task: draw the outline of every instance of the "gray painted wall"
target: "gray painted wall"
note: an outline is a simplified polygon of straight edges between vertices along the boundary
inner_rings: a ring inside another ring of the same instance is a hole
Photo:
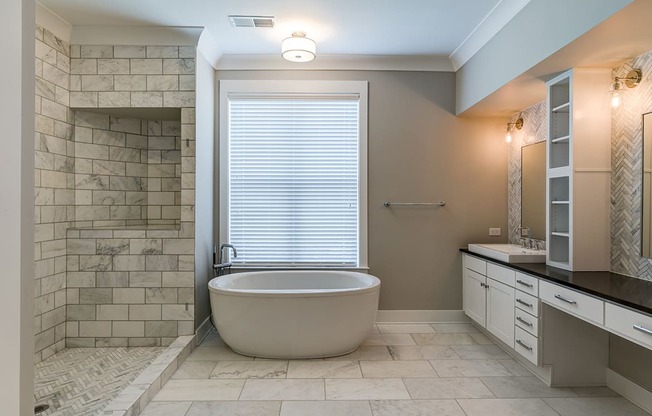
[[[504,119],[467,119],[455,117],[455,73],[370,71],[217,71],[217,79],[326,80],[369,80],[369,272],[382,280],[380,306],[381,310],[462,310],[461,256],[458,249],[470,242],[505,242],[507,233],[507,150],[504,140]],[[446,200],[444,208],[386,208],[382,205],[385,200],[411,202]],[[502,227],[504,236],[488,240],[488,227]]]

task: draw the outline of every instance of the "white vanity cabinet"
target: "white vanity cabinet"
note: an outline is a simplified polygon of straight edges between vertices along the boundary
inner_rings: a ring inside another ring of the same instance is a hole
[[[464,312],[473,320],[506,344],[514,348],[514,301],[515,291],[514,286],[515,274],[513,270],[464,254],[463,259]]]

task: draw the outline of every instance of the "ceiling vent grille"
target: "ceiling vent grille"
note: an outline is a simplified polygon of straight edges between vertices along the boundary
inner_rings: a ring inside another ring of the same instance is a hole
[[[242,27],[253,28],[274,28],[274,16],[252,16],[234,15],[230,15],[229,18],[232,26],[240,28]]]

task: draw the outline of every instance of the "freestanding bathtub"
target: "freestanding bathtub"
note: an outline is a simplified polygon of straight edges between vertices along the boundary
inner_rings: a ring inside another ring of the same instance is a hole
[[[222,339],[235,351],[244,355],[268,358],[315,358],[342,355],[356,350],[368,335],[375,321],[379,298],[380,280],[373,276],[355,272],[331,271],[262,271],[230,274],[212,279],[209,285],[213,321]]]

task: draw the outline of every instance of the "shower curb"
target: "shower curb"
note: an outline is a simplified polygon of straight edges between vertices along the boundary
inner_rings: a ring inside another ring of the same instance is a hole
[[[196,335],[180,336],[168,347],[114,399],[103,409],[101,415],[106,416],[138,416],[147,405],[196,347],[207,331],[198,330]]]

